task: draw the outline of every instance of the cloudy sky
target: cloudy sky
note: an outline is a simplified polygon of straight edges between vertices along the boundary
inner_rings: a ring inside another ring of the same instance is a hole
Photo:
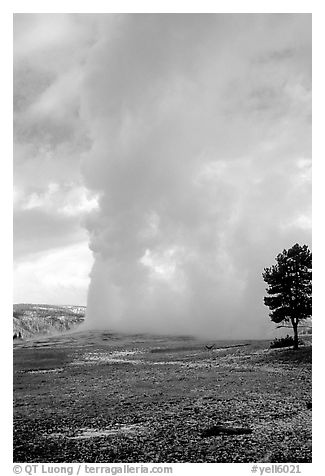
[[[88,304],[88,322],[93,326],[130,330],[192,332],[223,337],[261,337],[271,330],[263,303],[264,285],[261,275],[264,267],[271,265],[279,252],[297,242],[311,245],[311,16],[307,14],[198,14],[78,14],[18,14],[14,24],[14,301],[71,304]]]

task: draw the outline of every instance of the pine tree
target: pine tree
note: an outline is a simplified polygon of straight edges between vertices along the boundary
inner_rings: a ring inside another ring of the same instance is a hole
[[[312,313],[312,254],[307,245],[300,246],[299,244],[295,244],[291,249],[285,250],[276,257],[276,264],[264,269],[263,276],[264,281],[268,284],[267,292],[268,296],[264,298],[264,303],[271,311],[269,315],[272,321],[276,323],[291,323],[294,333],[294,348],[298,349],[298,326],[300,322],[310,317]]]

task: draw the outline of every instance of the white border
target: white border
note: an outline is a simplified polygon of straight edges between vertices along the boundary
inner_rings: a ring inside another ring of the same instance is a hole
[[[177,0],[153,1],[117,0],[105,1],[93,0],[89,2],[72,0],[58,1],[16,1],[2,5],[0,19],[1,43],[1,122],[2,140],[5,145],[2,149],[0,183],[1,197],[1,280],[0,285],[2,300],[1,312],[4,325],[4,330],[1,348],[2,379],[1,420],[2,424],[1,447],[5,465],[4,474],[12,474],[12,348],[11,344],[12,326],[12,168],[12,14],[40,12],[49,13],[73,12],[88,13],[174,12],[263,13],[313,13],[313,154],[313,219],[314,289],[313,308],[314,326],[313,341],[314,345],[313,356],[313,464],[303,466],[303,475],[321,474],[321,468],[323,448],[320,427],[323,411],[323,376],[324,319],[322,294],[324,294],[324,249],[325,245],[324,232],[324,198],[322,181],[324,176],[324,119],[320,120],[324,106],[324,89],[325,85],[324,66],[324,17],[321,2],[311,1],[238,1],[230,0],[226,2],[201,0],[196,2],[186,2]],[[198,471],[207,474],[237,474],[244,475],[251,465],[221,464],[187,465],[175,465],[174,474],[193,474]]]

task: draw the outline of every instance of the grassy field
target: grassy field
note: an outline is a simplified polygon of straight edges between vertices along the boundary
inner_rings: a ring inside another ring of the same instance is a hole
[[[269,342],[257,341],[218,341],[214,350],[207,350],[204,342],[184,337],[128,336],[100,332],[96,333],[77,333],[14,343],[14,462],[279,462],[311,462],[311,411],[307,405],[311,400],[311,347],[307,345],[297,351],[289,349],[268,350]],[[222,434],[206,437],[206,430],[216,425],[222,425],[228,428],[238,427],[253,430],[250,434]]]

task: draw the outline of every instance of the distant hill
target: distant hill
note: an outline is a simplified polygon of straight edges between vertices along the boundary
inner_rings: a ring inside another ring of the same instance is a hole
[[[14,304],[13,309],[13,332],[17,334],[20,332],[23,338],[30,338],[36,335],[45,335],[53,333],[62,332],[72,329],[82,323],[85,318],[86,307],[84,306],[63,305],[29,304]]]

